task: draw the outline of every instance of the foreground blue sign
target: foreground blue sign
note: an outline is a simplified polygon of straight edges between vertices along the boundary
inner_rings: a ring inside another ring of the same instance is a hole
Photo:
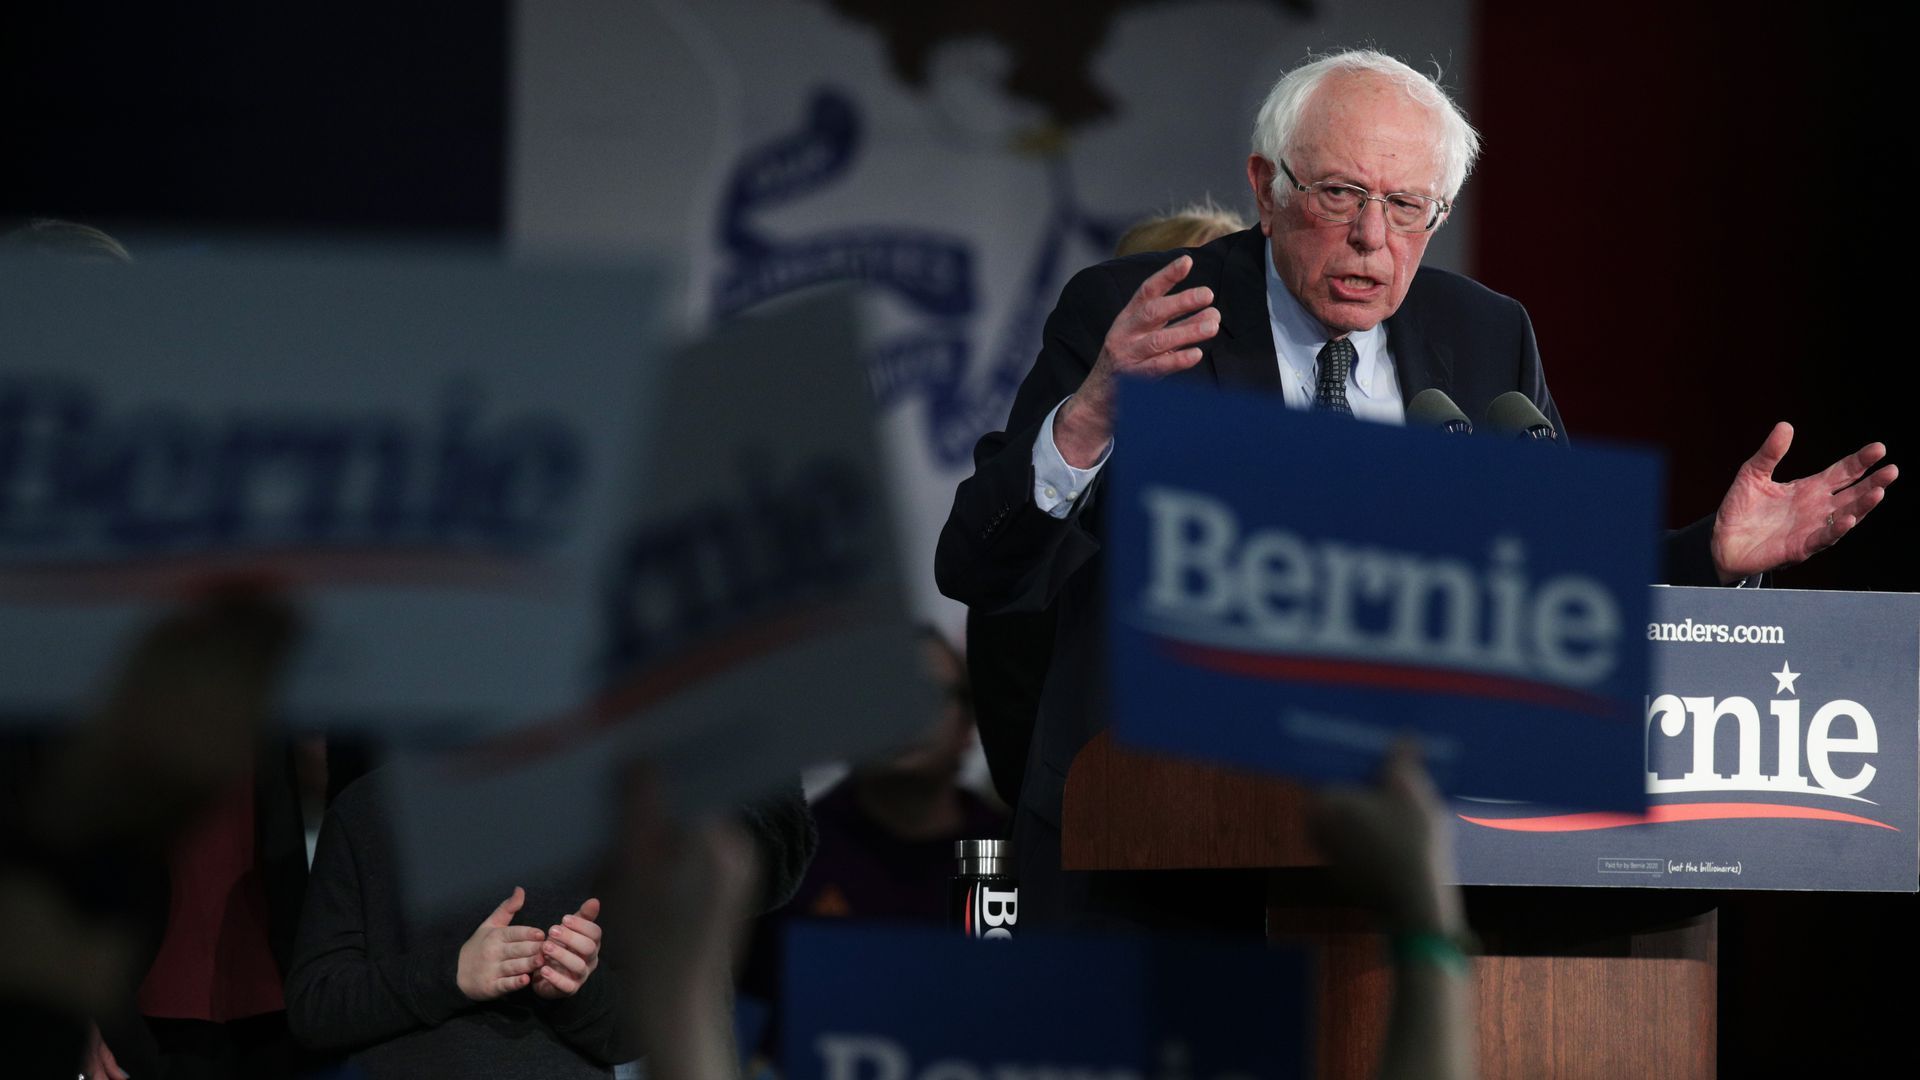
[[[1004,943],[969,939],[947,930],[803,921],[790,928],[785,962],[783,1052],[787,1080],[992,1080],[1009,1076],[1100,1077],[1106,1080],[1216,1080],[1308,1076],[1310,1003],[1304,956],[1266,947],[1028,933]]]
[[[1643,806],[1641,715],[1647,673],[1646,584],[1654,578],[1662,481],[1657,458],[1620,450],[1561,451],[1550,446],[1395,428],[1288,410],[1278,399],[1229,395],[1181,385],[1132,383],[1122,388],[1117,454],[1108,480],[1110,646],[1115,733],[1133,745],[1311,778],[1358,779],[1371,774],[1385,748],[1402,732],[1419,733],[1436,780],[1450,793],[1551,800],[1566,806],[1637,809]]]
[[[1644,774],[1650,802],[1644,814],[1578,812],[1542,804],[1459,802],[1456,841],[1460,878],[1465,883],[1713,888],[1915,891],[1920,868],[1920,776],[1915,775],[1920,753],[1920,595],[1656,587],[1645,633],[1653,651],[1653,679],[1643,700]]]

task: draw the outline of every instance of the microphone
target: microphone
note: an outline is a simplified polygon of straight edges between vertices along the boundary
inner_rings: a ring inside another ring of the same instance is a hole
[[[1418,393],[1407,405],[1406,417],[1410,425],[1428,426],[1437,428],[1449,434],[1471,434],[1473,430],[1470,420],[1449,396],[1437,388],[1429,388]]]
[[[1509,391],[1494,399],[1488,408],[1487,422],[1497,432],[1523,440],[1558,441],[1558,433],[1548,420],[1526,395],[1518,391]]]

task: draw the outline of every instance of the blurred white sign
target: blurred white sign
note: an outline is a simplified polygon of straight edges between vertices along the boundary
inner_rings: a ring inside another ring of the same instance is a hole
[[[672,356],[655,389],[663,406],[638,440],[639,484],[630,521],[613,547],[604,610],[604,693],[571,714],[448,754],[407,758],[390,771],[412,903],[425,909],[510,889],[524,875],[582,865],[603,851],[629,763],[644,758],[666,809],[680,815],[725,808],[782,787],[793,789],[804,767],[837,758],[858,760],[895,752],[924,734],[940,709],[900,585],[894,479],[879,458],[874,411],[860,368],[854,310],[844,297],[739,321]]]
[[[630,510],[636,474],[632,434],[646,422],[661,275],[638,268],[511,268],[486,258],[393,254],[209,257],[96,267],[35,260],[0,265],[0,525],[0,715],[21,718],[71,716],[102,683],[128,638],[163,608],[235,580],[289,593],[307,630],[283,706],[289,722],[491,729],[573,706],[599,684],[603,563]]]

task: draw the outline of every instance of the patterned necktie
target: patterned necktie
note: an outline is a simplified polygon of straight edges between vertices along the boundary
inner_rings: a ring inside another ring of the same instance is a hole
[[[1346,393],[1346,384],[1357,353],[1352,343],[1345,338],[1328,341],[1318,355],[1318,380],[1314,408],[1350,416],[1352,412]]]

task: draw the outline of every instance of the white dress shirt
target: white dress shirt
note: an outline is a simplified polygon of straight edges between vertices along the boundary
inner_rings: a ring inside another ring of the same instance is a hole
[[[1318,355],[1330,339],[1324,326],[1301,305],[1278,277],[1269,246],[1264,249],[1271,334],[1279,363],[1283,395],[1289,408],[1311,409],[1316,396],[1319,376]],[[1357,354],[1347,381],[1347,399],[1355,418],[1397,425],[1405,424],[1404,408],[1396,372],[1387,345],[1387,333],[1383,323],[1347,335]]]

